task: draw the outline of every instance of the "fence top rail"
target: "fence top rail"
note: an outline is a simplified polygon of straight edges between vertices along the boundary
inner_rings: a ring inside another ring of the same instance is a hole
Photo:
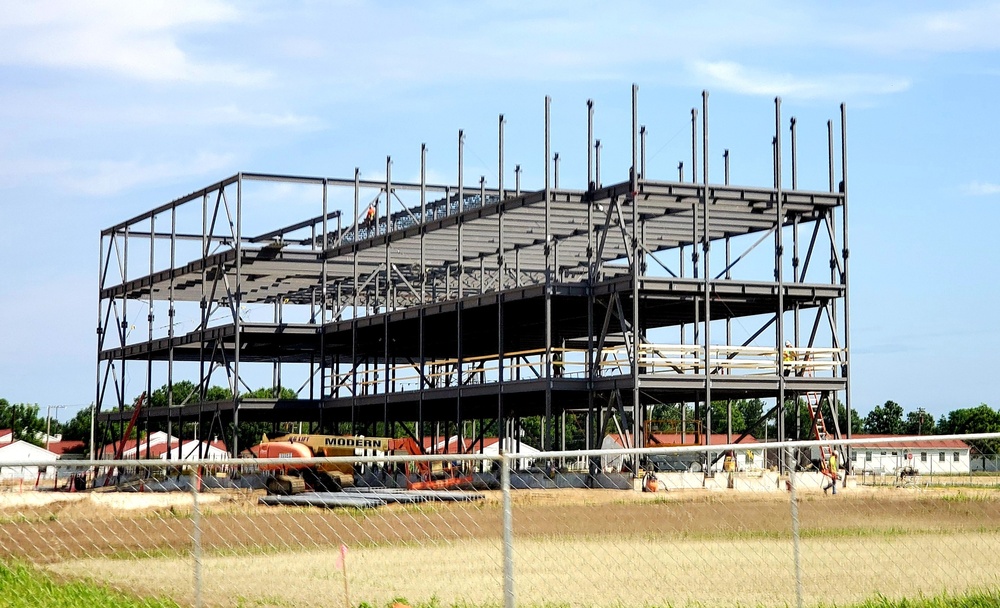
[[[849,447],[956,440],[964,441],[1000,439],[1000,432],[990,433],[883,437],[818,441],[799,441],[720,444],[705,444],[686,446],[552,451],[527,453],[505,452],[498,454],[471,454],[447,453],[443,454],[350,456],[315,458],[271,458],[267,459],[245,458],[183,460],[43,460],[9,461],[2,463],[1,468],[53,466],[64,468],[117,467],[144,467],[243,466],[282,464],[359,462],[366,463],[429,461],[497,461],[522,458],[543,459],[588,457],[592,456],[647,455],[729,451],[768,450],[787,448],[807,448],[823,446]]]

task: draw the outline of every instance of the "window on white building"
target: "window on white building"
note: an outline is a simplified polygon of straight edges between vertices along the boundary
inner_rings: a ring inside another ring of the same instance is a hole
[[[953,461],[955,462],[959,462],[960,458],[960,456],[959,452],[955,451],[957,452],[953,452]]]
[[[939,452],[939,462],[945,462],[946,460],[946,456],[945,452],[941,451],[943,452]]]
[[[865,454],[865,461],[867,462],[871,462],[872,460],[872,451],[866,451]]]
[[[896,451],[892,451],[891,454],[893,457],[898,456],[898,452]]]
[[[928,458],[927,457],[927,452],[921,452],[920,456],[921,460],[921,462],[927,462]]]

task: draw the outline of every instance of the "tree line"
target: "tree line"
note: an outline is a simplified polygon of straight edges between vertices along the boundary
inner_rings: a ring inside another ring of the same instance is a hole
[[[983,403],[975,407],[955,409],[936,418],[922,407],[907,411],[895,401],[888,400],[861,417],[853,407],[849,418],[845,407],[838,408],[838,418],[835,422],[826,403],[823,408],[827,429],[839,428],[842,435],[851,434],[922,435],[966,434],[1000,432],[1000,411]],[[765,416],[765,403],[760,398],[712,402],[712,434],[726,434],[731,416],[734,438],[746,433],[760,440],[776,437],[776,419],[774,415]],[[38,404],[12,403],[0,397],[0,429],[11,429],[15,438],[43,447],[47,420]],[[226,387],[213,386],[200,393],[198,386],[188,380],[173,384],[172,398],[167,384],[157,389],[147,399],[149,407],[162,407],[232,399],[232,392]],[[91,407],[85,407],[67,422],[50,421],[51,435],[61,434],[63,440],[83,441],[85,445],[78,451],[88,453],[91,427]],[[808,404],[801,398],[797,403],[788,399],[784,409],[785,436],[809,440],[812,426]],[[521,439],[530,445],[540,446],[542,433],[548,432],[550,446],[555,446],[562,429],[544,429],[540,416],[521,419]],[[652,406],[649,420],[672,421],[704,419],[701,413],[697,416],[692,405],[666,404]],[[210,420],[199,425],[187,421],[182,428],[172,428],[174,436],[209,438],[214,434],[231,437],[233,432],[231,425],[225,428],[213,427]],[[274,433],[276,426],[269,423],[253,423],[241,422],[236,429],[240,447],[258,443],[263,433]],[[585,445],[584,418],[573,413],[567,413],[565,446],[569,449],[582,449]],[[296,399],[292,389],[264,387],[240,396],[244,398],[267,398]],[[126,423],[113,423],[107,427],[98,425],[96,435],[98,446],[111,443],[103,438],[119,439]],[[386,428],[377,423],[374,432],[382,436],[416,435],[413,425],[393,424]],[[1000,440],[970,442],[983,453],[1000,453]],[[156,431],[167,430],[165,425],[150,422],[150,426],[133,429],[129,438],[133,439]],[[476,435],[497,436],[496,422],[476,430]],[[610,422],[604,433],[618,432]],[[131,405],[124,406],[125,410],[133,409],[139,400],[137,396]],[[427,436],[434,429],[429,423],[423,432]]]

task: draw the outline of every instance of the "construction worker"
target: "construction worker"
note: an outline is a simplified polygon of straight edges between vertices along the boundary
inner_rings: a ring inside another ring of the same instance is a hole
[[[829,480],[827,484],[823,486],[824,493],[826,494],[828,490],[832,488],[834,496],[837,492],[838,468],[838,460],[836,451],[832,451],[828,461],[828,472]]]
[[[375,224],[377,213],[376,207],[373,202],[367,209],[365,214],[365,218],[363,223],[363,227],[368,229],[372,228]]]
[[[789,341],[785,340],[785,347],[783,351],[784,373],[785,376],[790,376],[794,369],[794,362],[796,358],[792,345]]]

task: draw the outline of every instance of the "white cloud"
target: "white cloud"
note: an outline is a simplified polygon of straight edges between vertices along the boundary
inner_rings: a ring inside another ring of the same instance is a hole
[[[830,28],[836,32],[832,39],[850,47],[890,53],[915,52],[949,53],[1000,49],[1000,38],[995,34],[1000,28],[1000,5],[994,2],[977,4],[952,10],[906,14],[893,8],[883,24],[878,24],[878,15],[867,14],[870,18],[856,23],[851,28]]]
[[[905,91],[910,87],[910,82],[906,79],[870,74],[841,74],[801,77],[788,73],[776,73],[747,67],[735,62],[721,61],[716,62],[696,61],[691,64],[691,69],[698,78],[708,86],[745,94],[775,96],[806,99],[842,99],[859,96],[893,93]]]
[[[162,162],[147,164],[137,160],[121,161],[101,161],[86,164],[76,169],[73,173],[84,176],[65,178],[64,183],[70,189],[87,195],[102,196],[114,194],[141,185],[156,183],[181,177],[198,176],[209,174],[216,174],[233,164],[233,156],[203,152],[187,160]]]
[[[272,127],[291,128],[305,130],[313,130],[323,127],[322,121],[315,117],[301,115],[289,112],[281,114],[248,111],[234,105],[227,105],[208,109],[203,112],[200,121],[211,124],[231,124],[258,127]]]
[[[237,21],[239,15],[235,8],[219,0],[155,0],[140,2],[121,0],[99,0],[82,3],[69,0],[47,0],[36,2],[6,1],[0,2],[0,63],[10,65],[28,65],[60,68],[105,70],[140,80],[174,82],[178,81],[211,82],[245,85],[262,83],[268,77],[266,73],[224,63],[201,62],[189,56],[179,45],[180,34],[201,27]]]
[[[973,181],[964,185],[963,188],[964,192],[968,195],[975,196],[988,196],[1000,194],[1000,184],[987,182]]]

